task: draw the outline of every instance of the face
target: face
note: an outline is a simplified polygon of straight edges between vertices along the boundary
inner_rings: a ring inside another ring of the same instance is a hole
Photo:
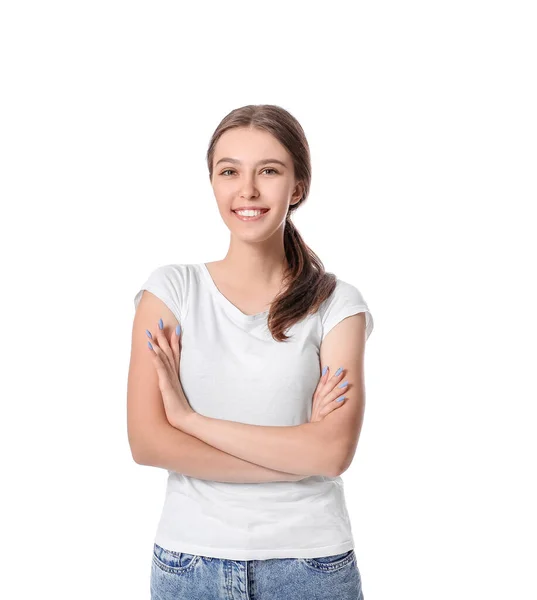
[[[213,168],[212,185],[221,216],[231,232],[243,238],[261,240],[266,239],[279,229],[285,226],[285,221],[289,206],[299,201],[302,195],[302,184],[295,182],[293,162],[290,155],[281,143],[268,132],[258,129],[236,128],[224,133],[217,142],[213,159]],[[242,220],[233,211],[243,207],[254,209],[259,207],[270,210],[254,220]]]

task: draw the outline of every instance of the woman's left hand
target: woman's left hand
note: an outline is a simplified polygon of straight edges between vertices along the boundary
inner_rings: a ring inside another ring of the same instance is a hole
[[[167,418],[171,425],[177,428],[181,428],[181,424],[194,412],[185,395],[179,377],[179,370],[181,350],[180,324],[171,334],[170,343],[166,336],[162,319],[160,319],[155,337],[146,329],[147,336],[151,338],[147,346],[153,355],[153,362],[157,371],[160,389]]]

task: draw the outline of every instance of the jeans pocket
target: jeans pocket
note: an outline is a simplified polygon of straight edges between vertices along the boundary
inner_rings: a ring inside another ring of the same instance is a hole
[[[166,549],[154,543],[153,550],[153,560],[157,567],[168,572],[175,573],[183,573],[193,568],[198,563],[202,556],[174,551]]]
[[[354,548],[350,550],[339,554],[312,558],[308,558],[302,559],[310,566],[321,571],[333,571],[344,567],[355,559],[355,555]]]

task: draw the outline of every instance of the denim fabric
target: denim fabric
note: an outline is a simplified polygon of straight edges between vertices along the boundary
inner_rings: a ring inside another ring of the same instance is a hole
[[[151,600],[280,600],[322,600],[330,598],[341,600],[364,600],[360,574],[353,549],[341,554],[314,558],[292,558],[240,561],[215,558],[178,552],[165,549],[154,543],[150,584]]]

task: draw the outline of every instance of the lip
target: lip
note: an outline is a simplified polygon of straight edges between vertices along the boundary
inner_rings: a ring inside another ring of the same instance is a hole
[[[250,206],[245,206],[241,207],[237,207],[236,209],[232,209],[233,212],[240,210],[261,210],[266,211],[271,210],[267,207],[262,207],[258,206],[254,207]]]
[[[257,216],[249,217],[238,215],[233,209],[232,211],[238,219],[244,222],[255,221],[261,220],[269,211],[271,209],[268,209],[263,212]],[[248,209],[251,210],[257,210],[255,209]],[[241,209],[237,209],[235,210],[239,210]]]

